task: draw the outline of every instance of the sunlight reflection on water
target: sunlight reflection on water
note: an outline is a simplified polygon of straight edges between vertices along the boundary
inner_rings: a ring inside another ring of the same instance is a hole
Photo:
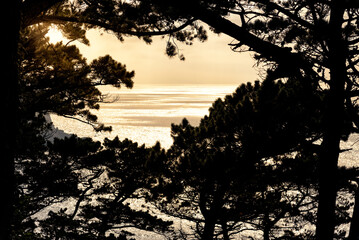
[[[111,87],[101,87],[102,93],[107,95],[107,100],[110,103],[102,103],[100,111],[93,111],[99,118],[100,122],[113,127],[112,133],[95,133],[91,127],[77,121],[69,119],[65,119],[59,116],[51,115],[52,120],[57,128],[63,131],[67,133],[74,133],[82,137],[92,137],[97,140],[101,140],[106,137],[111,138],[117,136],[121,139],[128,138],[141,144],[145,144],[152,147],[158,140],[164,148],[169,148],[172,143],[170,132],[171,123],[180,123],[183,118],[187,118],[192,125],[198,125],[201,118],[208,113],[208,109],[217,98],[222,97],[235,91],[237,86],[231,85],[184,85],[180,86],[168,85],[140,85],[130,89],[118,89]],[[61,136],[61,131],[57,133]]]

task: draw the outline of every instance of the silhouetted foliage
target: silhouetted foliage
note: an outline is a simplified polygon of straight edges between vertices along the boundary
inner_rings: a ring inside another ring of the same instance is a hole
[[[6,55],[6,64],[3,65],[4,79],[2,101],[4,105],[1,131],[7,141],[2,146],[4,162],[1,169],[2,182],[8,182],[4,190],[5,197],[1,219],[1,238],[8,239],[13,215],[14,195],[16,187],[14,179],[14,161],[19,149],[27,151],[31,147],[21,137],[25,128],[21,125],[26,125],[30,120],[32,125],[43,124],[42,115],[46,112],[52,112],[69,117],[80,115],[93,124],[97,119],[88,109],[98,109],[98,102],[101,95],[93,85],[104,84],[111,84],[117,87],[122,83],[128,86],[132,86],[133,72],[127,72],[125,67],[107,56],[94,61],[88,65],[76,48],[67,44],[49,44],[43,38],[48,24],[55,24],[58,28],[70,42],[77,40],[85,44],[90,44],[85,34],[87,29],[96,28],[112,32],[122,41],[124,36],[135,35],[150,44],[151,40],[150,35],[161,35],[175,33],[179,41],[193,40],[194,38],[205,39],[205,31],[190,20],[176,21],[168,24],[162,16],[157,14],[147,17],[143,13],[149,10],[148,5],[140,8],[135,4],[119,1],[86,1],[42,0],[38,1],[24,0],[7,1],[4,7],[9,15],[8,21],[4,30],[8,40],[5,44],[7,48]],[[37,131],[24,133],[27,139],[31,134],[40,135]],[[96,130],[109,130],[101,125],[95,125]],[[188,31],[183,30],[186,26],[191,26],[192,30]],[[42,142],[41,138],[37,138],[36,142]],[[29,126],[25,131],[31,131]],[[19,114],[18,108],[22,108]]]
[[[241,85],[233,95],[226,96],[225,100],[218,99],[210,109],[210,114],[203,119],[199,127],[192,127],[185,118],[181,124],[172,126],[173,145],[168,152],[168,162],[170,171],[163,181],[162,190],[166,198],[162,199],[162,209],[168,214],[196,222],[198,239],[213,239],[220,234],[224,240],[239,232],[254,228],[263,231],[265,240],[276,230],[281,232],[281,227],[276,224],[285,218],[298,223],[291,226],[293,228],[305,225],[306,218],[300,212],[305,204],[309,206],[315,204],[315,196],[317,165],[317,148],[316,141],[321,138],[320,123],[321,114],[318,110],[318,105],[322,104],[322,96],[314,94],[311,85],[304,87],[293,79],[285,83],[267,80],[262,83]]]
[[[357,21],[359,4],[356,0],[343,1],[339,0],[327,1],[269,1],[257,0],[233,1],[205,1],[199,0],[191,1],[173,0],[169,1],[153,0],[148,16],[154,12],[168,18],[168,22],[186,19],[197,19],[207,24],[216,32],[226,34],[234,38],[230,45],[234,51],[250,51],[255,52],[255,58],[260,65],[266,77],[273,79],[287,78],[296,75],[317,85],[317,91],[326,90],[328,94],[321,108],[323,119],[321,126],[323,134],[321,148],[319,155],[320,163],[319,171],[320,187],[317,229],[317,239],[332,239],[335,227],[335,207],[338,185],[338,160],[340,152],[340,141],[347,139],[348,134],[347,121],[349,115],[350,125],[349,132],[358,132],[358,108],[357,103],[358,91],[357,48],[358,40]],[[135,1],[139,6],[147,5],[149,1]]]
[[[125,66],[112,59],[109,55],[93,60],[89,65],[81,54],[76,46],[64,44],[62,42],[54,44],[49,43],[49,39],[45,36],[48,31],[48,25],[33,27],[29,27],[21,36],[21,56],[22,60],[20,64],[20,92],[21,114],[25,117],[31,117],[31,114],[40,114],[55,113],[61,116],[77,118],[75,117],[81,117],[82,121],[87,122],[92,125],[97,131],[106,130],[111,130],[111,128],[97,122],[97,116],[90,112],[91,109],[99,109],[99,103],[104,101],[104,97],[96,86],[107,85],[111,85],[119,88],[124,85],[130,89],[133,85],[134,72],[128,72]]]
[[[213,109],[224,109],[223,113],[216,110],[196,128],[190,126],[185,122],[174,129],[176,144],[170,152],[170,158],[178,161],[170,170],[176,171],[183,164],[187,164],[186,169],[193,169],[194,179],[184,178],[183,186],[173,186],[174,194],[190,186],[201,190],[198,206],[210,221],[202,232],[212,232],[214,221],[209,210],[210,204],[215,200],[223,201],[220,193],[228,191],[226,178],[235,175],[225,167],[238,168],[232,163],[218,164],[219,159],[236,159],[245,166],[236,170],[244,178],[266,170],[260,169],[262,159],[285,155],[289,152],[294,153],[301,159],[310,159],[315,155],[319,160],[319,204],[316,239],[332,239],[335,225],[335,204],[337,190],[341,188],[340,173],[337,167],[340,150],[340,140],[346,140],[351,132],[358,132],[358,112],[357,55],[358,33],[357,29],[358,1],[264,1],[260,0],[248,1],[176,1],[123,1],[106,0],[100,1],[14,0],[9,7],[10,21],[6,29],[9,49],[5,56],[9,63],[4,64],[4,115],[1,125],[5,141],[2,147],[4,154],[2,172],[3,182],[8,182],[4,190],[6,197],[2,217],[2,238],[7,239],[12,217],[15,183],[13,174],[15,155],[21,165],[29,159],[42,159],[45,148],[42,134],[49,128],[42,117],[45,112],[53,112],[66,116],[83,115],[87,121],[96,122],[96,117],[88,110],[97,108],[101,95],[95,88],[85,86],[105,83],[118,85],[117,77],[109,76],[104,64],[111,66],[110,72],[121,78],[130,85],[131,74],[108,56],[87,64],[75,47],[68,45],[43,43],[60,53],[53,55],[50,48],[34,48],[34,39],[23,37],[32,32],[41,37],[45,34],[41,24],[46,23],[56,24],[70,41],[78,39],[87,45],[86,29],[98,28],[114,32],[120,40],[129,35],[137,36],[146,42],[151,43],[151,36],[168,34],[169,38],[166,53],[170,56],[180,55],[174,40],[190,45],[195,39],[206,40],[206,32],[195,20],[201,20],[217,32],[223,32],[238,41],[230,43],[234,51],[253,51],[268,81],[296,78],[293,90],[286,93],[294,95],[292,99],[280,94],[276,95],[293,104],[285,106],[269,93],[256,97],[263,100],[258,106],[254,97],[245,95],[238,106],[227,110],[230,100],[218,101]],[[308,88],[313,92],[303,96],[322,96],[324,101],[318,106],[312,103],[302,105],[296,98],[296,91]],[[321,143],[319,150],[309,142],[319,139]],[[233,111],[249,114],[239,120]],[[240,123],[239,128],[229,128],[234,121]],[[213,207],[215,212],[224,205],[220,202]],[[66,210],[55,216],[65,219]],[[275,92],[278,85],[267,84]],[[353,229],[350,238],[356,238],[357,233]],[[306,164],[296,164],[297,167],[306,169]],[[75,89],[79,87],[87,91],[74,91],[68,87]],[[238,22],[231,21],[233,16],[238,16]],[[269,101],[274,101],[276,107],[271,108]],[[276,202],[279,198],[274,194],[271,198]],[[277,115],[267,115],[269,109]],[[302,106],[308,107],[308,112],[304,112]],[[291,124],[296,118],[298,126]],[[19,45],[20,31],[23,39]],[[47,79],[58,79],[54,83]],[[23,204],[31,200],[22,199]],[[257,214],[266,212],[262,208]],[[28,46],[19,50],[18,46]],[[104,129],[100,124],[97,129]],[[29,226],[34,226],[29,219]],[[171,182],[169,176],[165,180]]]
[[[128,72],[125,65],[120,64],[108,55],[94,60],[88,64],[76,46],[68,44],[77,39],[85,44],[89,44],[82,25],[65,19],[58,27],[70,42],[51,44],[46,36],[50,25],[42,23],[45,19],[38,20],[34,14],[37,10],[30,12],[24,8],[23,22],[20,38],[19,59],[19,132],[14,131],[13,134],[18,136],[17,141],[15,166],[17,179],[16,206],[12,237],[18,239],[96,239],[113,228],[133,227],[156,232],[168,231],[169,224],[140,209],[133,210],[124,201],[129,198],[141,198],[139,190],[150,186],[150,170],[144,171],[147,155],[152,156],[154,151],[146,149],[128,141],[122,143],[118,139],[113,141],[107,140],[103,151],[100,143],[95,143],[88,139],[79,139],[75,137],[46,144],[46,140],[51,135],[52,125],[44,119],[46,114],[52,113],[71,118],[75,118],[92,125],[96,131],[112,129],[97,122],[97,117],[90,110],[99,108],[99,103],[104,100],[104,96],[96,87],[101,85],[124,86],[132,88],[134,72]],[[48,11],[64,17],[74,13],[71,4],[65,3]],[[43,5],[39,3],[29,4],[44,10],[52,6],[53,2]],[[98,208],[91,208],[90,195],[97,196]],[[123,231],[119,238],[124,239],[130,233]],[[104,185],[100,187],[99,181],[106,174]],[[48,215],[44,220],[38,219],[38,215],[46,215],[47,211]],[[57,211],[48,210],[55,206],[63,207]],[[85,234],[87,223],[92,230]],[[65,209],[64,205],[72,205],[74,209]],[[33,23],[26,22],[31,14]],[[110,199],[108,195],[117,195],[116,199]],[[93,220],[94,216],[98,217],[97,225]],[[115,189],[116,181],[122,183]],[[115,149],[123,152],[118,156]],[[119,158],[124,158],[121,166]],[[79,208],[86,203],[90,205]],[[113,215],[106,213],[111,210]],[[85,216],[79,216],[80,211]],[[111,166],[110,161],[115,161]],[[137,157],[137,161],[131,159]],[[113,175],[107,175],[111,171]]]
[[[149,211],[149,207],[144,207],[145,201],[139,206],[131,206],[131,202],[136,200],[140,202],[146,195],[149,190],[156,181],[156,176],[149,166],[152,161],[150,157],[161,149],[146,148],[128,140],[121,141],[117,138],[111,140],[105,139],[104,145],[87,138],[83,139],[72,136],[63,140],[57,139],[47,145],[48,152],[36,158],[19,161],[16,165],[19,188],[19,195],[17,203],[17,220],[13,239],[22,239],[26,236],[39,239],[115,239],[114,236],[121,236],[118,239],[128,239],[125,237],[133,235],[128,229],[136,229],[170,235],[170,226],[172,222],[161,220]],[[113,231],[114,235],[108,235],[109,231]]]

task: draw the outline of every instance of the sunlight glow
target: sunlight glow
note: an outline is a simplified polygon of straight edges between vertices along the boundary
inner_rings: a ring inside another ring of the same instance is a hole
[[[50,43],[54,43],[52,44],[62,41],[66,40],[65,39],[60,30],[59,30],[55,27],[50,27],[48,33],[45,35],[50,38]]]

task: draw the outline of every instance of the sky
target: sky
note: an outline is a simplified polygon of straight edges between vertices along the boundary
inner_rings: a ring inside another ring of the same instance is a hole
[[[96,58],[107,54],[111,55],[114,59],[126,65],[129,71],[135,70],[135,76],[134,80],[135,84],[172,84],[176,85],[189,84],[208,84],[237,85],[247,82],[252,82],[258,78],[257,73],[254,67],[255,62],[249,53],[237,53],[232,51],[228,45],[232,39],[223,34],[219,35],[213,33],[208,30],[209,38],[206,42],[202,43],[196,40],[192,46],[187,46],[178,42],[180,53],[184,54],[186,60],[182,61],[177,57],[170,58],[165,54],[166,38],[156,37],[153,38],[153,43],[149,45],[135,37],[125,38],[124,42],[119,41],[114,35],[96,30],[91,30],[87,32],[87,37],[90,41],[90,47],[79,43],[76,44],[79,48],[82,54],[90,61]],[[49,34],[53,41],[60,39],[59,33],[52,29]]]

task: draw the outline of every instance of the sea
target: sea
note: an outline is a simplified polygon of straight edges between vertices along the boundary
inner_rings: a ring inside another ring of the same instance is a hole
[[[95,139],[101,141],[105,138],[113,138],[117,136],[121,139],[127,138],[140,144],[144,144],[149,147],[154,145],[158,140],[163,148],[169,148],[173,142],[171,136],[171,123],[178,124],[185,118],[194,126],[198,125],[201,118],[208,114],[208,110],[216,99],[225,97],[225,95],[233,93],[238,85],[153,85],[139,84],[130,89],[125,88],[103,87],[99,89],[105,96],[104,103],[101,103],[100,109],[91,111],[98,116],[100,122],[108,126],[112,126],[112,132],[104,132],[96,133],[91,126],[76,120],[66,118],[51,114],[51,119],[54,124],[56,131],[55,136],[59,137],[69,134],[76,134],[81,137],[90,137]]]

